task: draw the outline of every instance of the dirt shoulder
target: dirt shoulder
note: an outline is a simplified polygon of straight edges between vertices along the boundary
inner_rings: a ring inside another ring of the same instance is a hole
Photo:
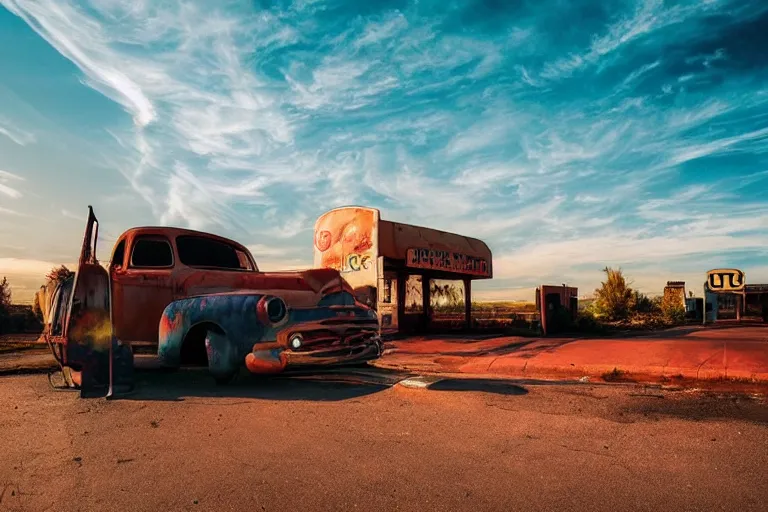
[[[58,368],[56,362],[51,353],[49,348],[45,345],[34,345],[24,344],[20,346],[15,346],[11,343],[2,343],[0,346],[0,375],[4,375],[22,373],[31,373],[46,372],[50,370]]]

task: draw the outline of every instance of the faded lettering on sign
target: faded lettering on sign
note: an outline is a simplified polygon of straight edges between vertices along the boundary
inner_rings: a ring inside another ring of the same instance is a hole
[[[487,259],[450,251],[421,248],[410,248],[407,252],[407,266],[412,267],[483,276],[489,275],[489,267]]]
[[[718,269],[714,270],[710,270],[707,274],[707,284],[709,289],[716,292],[733,292],[742,291],[745,286],[745,277],[742,271],[735,269]]]
[[[341,272],[356,272],[362,270],[366,270],[370,268],[372,263],[371,259],[371,255],[367,254],[362,255],[360,254],[350,254],[345,258],[343,268],[342,266]]]

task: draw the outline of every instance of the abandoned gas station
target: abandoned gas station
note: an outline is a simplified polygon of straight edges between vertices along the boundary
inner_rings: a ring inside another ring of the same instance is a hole
[[[707,279],[704,286],[704,308],[703,323],[732,319],[735,320],[758,319],[768,323],[768,284],[747,284],[744,272],[737,269],[714,269],[707,272]]]
[[[320,216],[315,224],[314,237],[314,267],[337,268],[354,289],[357,299],[376,309],[383,332],[421,332],[430,330],[433,318],[432,311],[437,294],[447,291],[455,295],[460,288],[462,296],[463,310],[459,314],[463,327],[471,327],[472,280],[492,278],[492,253],[485,243],[477,239],[429,228],[383,220],[378,209],[355,206],[347,206],[331,210]]]

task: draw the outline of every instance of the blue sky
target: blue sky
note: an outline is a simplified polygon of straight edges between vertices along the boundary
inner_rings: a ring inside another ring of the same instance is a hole
[[[743,268],[749,282],[768,282],[768,3],[733,0],[591,2],[301,1],[0,0],[0,273],[10,276],[18,301],[27,301],[51,264],[75,262],[88,203],[102,221],[100,257],[106,260],[113,240],[132,225],[170,224],[217,232],[247,244],[265,269],[310,266],[313,222],[325,209],[351,203],[380,207],[384,218],[430,226],[485,239],[494,252],[494,281],[475,285],[476,296],[490,298],[529,298],[536,284],[569,282],[589,293],[599,283],[603,266],[621,266],[639,289],[658,294],[667,279],[683,279],[700,289],[707,269],[723,266]]]

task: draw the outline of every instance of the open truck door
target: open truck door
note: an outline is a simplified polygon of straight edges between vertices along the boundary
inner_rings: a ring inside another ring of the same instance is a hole
[[[99,264],[96,255],[96,248],[98,236],[98,221],[89,205],[89,213],[77,268],[63,321],[63,346],[57,358],[61,367],[63,377],[68,387],[79,388],[82,396],[105,392],[107,397],[111,397],[116,386],[132,388],[133,383],[133,356],[130,346],[124,345],[114,336],[113,329],[111,301],[111,279],[106,269]]]

